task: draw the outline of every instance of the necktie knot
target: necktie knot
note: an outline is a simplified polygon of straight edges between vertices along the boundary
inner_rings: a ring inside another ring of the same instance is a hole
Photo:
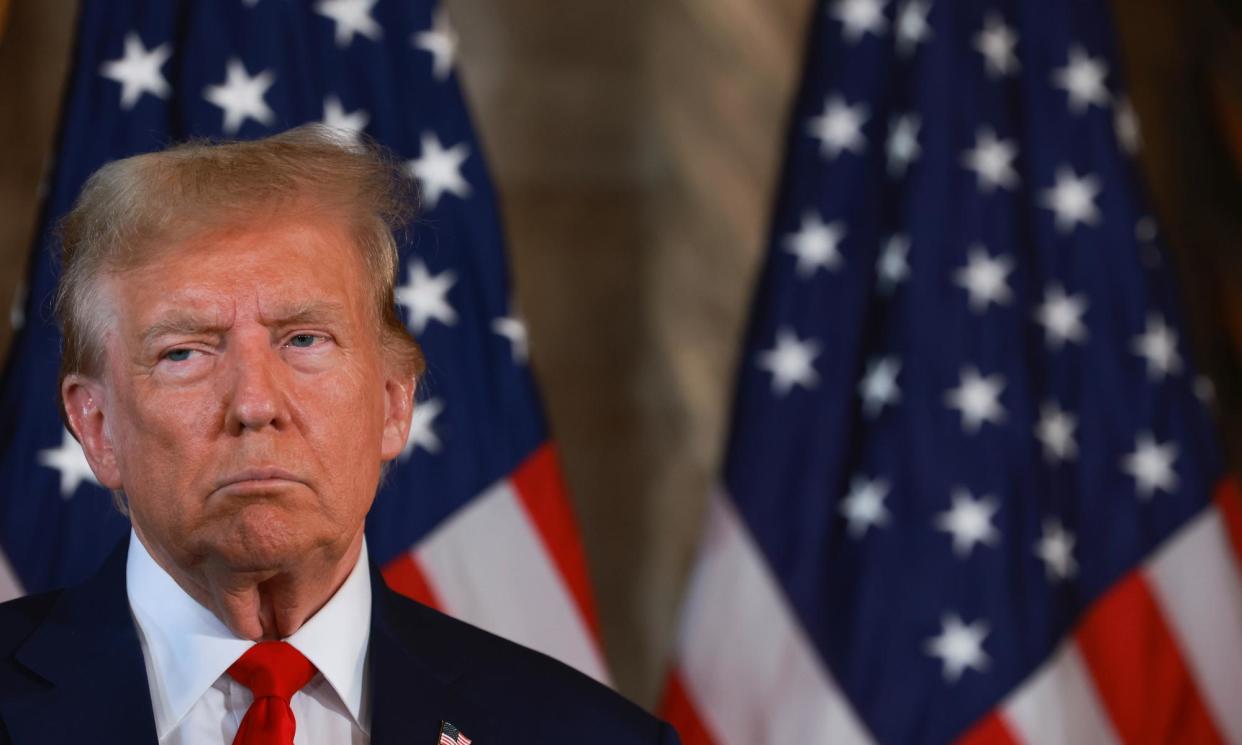
[[[295,693],[307,684],[316,673],[314,665],[294,647],[284,641],[269,641],[256,644],[244,653],[226,672],[238,682],[251,690],[255,700],[268,697],[276,697],[288,702]]]

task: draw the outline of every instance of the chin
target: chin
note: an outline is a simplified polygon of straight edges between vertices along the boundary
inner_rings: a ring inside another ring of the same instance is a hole
[[[212,555],[235,571],[273,571],[295,566],[311,557],[316,551],[331,543],[304,515],[292,515],[280,506],[268,503],[257,503],[238,510],[214,530],[204,553]]]

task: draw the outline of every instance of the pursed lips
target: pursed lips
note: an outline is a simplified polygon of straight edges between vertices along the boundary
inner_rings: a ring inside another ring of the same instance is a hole
[[[249,483],[260,485],[266,482],[286,482],[304,484],[305,482],[289,471],[274,467],[262,467],[242,470],[220,480],[216,486],[217,491],[232,486]]]

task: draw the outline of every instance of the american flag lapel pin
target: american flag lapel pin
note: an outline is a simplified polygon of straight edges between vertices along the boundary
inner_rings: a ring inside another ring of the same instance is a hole
[[[471,739],[467,737],[454,725],[446,721],[442,721],[439,734],[438,745],[470,745]]]

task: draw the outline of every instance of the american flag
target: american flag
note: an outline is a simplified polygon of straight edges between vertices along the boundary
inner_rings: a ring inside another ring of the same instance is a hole
[[[599,679],[606,678],[579,539],[528,366],[526,331],[513,309],[496,198],[454,73],[457,38],[444,11],[431,0],[224,0],[84,0],[78,21],[77,42],[39,243],[31,261],[22,326],[10,353],[0,396],[0,539],[5,596],[51,588],[86,577],[129,528],[112,507],[56,413],[59,337],[50,321],[49,302],[55,283],[51,226],[69,207],[87,176],[108,161],[195,137],[253,138],[313,120],[372,137],[393,151],[420,185],[424,209],[403,243],[397,301],[429,360],[406,449],[389,472],[368,520],[368,547],[395,588],[467,620],[556,657]]]
[[[1124,92],[1109,11],[1102,0],[834,0],[815,7],[804,76],[793,113],[770,243],[738,376],[730,442],[688,596],[665,711],[689,745],[999,743],[1242,743],[1242,574],[1242,500],[1224,472],[1206,405],[1211,389],[1194,374],[1182,333],[1170,268],[1139,186],[1134,155],[1141,142]]]
[[[473,741],[459,731],[456,726],[448,722],[442,722],[439,738],[439,745],[469,745]]]

